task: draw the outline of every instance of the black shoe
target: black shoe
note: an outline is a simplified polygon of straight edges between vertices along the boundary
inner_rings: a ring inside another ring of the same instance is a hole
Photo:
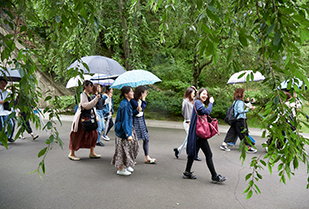
[[[175,156],[178,160],[179,157],[179,152],[177,148],[174,148]]]
[[[186,179],[197,179],[197,176],[193,175],[193,172],[189,172],[185,171],[183,174],[183,178]]]
[[[13,138],[9,138],[8,141],[12,143],[14,142],[14,139]]]
[[[212,183],[220,183],[225,181],[226,179],[227,178],[223,177],[219,174],[214,178],[212,178]]]
[[[106,146],[101,142],[97,142],[96,145],[99,146]]]
[[[202,159],[201,159],[197,157],[198,158],[193,159],[197,161],[202,161]]]

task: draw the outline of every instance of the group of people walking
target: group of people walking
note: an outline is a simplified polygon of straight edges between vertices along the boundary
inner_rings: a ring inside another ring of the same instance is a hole
[[[17,95],[16,99],[12,97],[12,93],[9,89],[5,89],[8,83],[6,79],[4,78],[0,78],[0,131],[4,130],[9,142],[13,143],[15,141],[14,139],[14,135],[16,126],[16,122],[14,118],[8,116],[12,113],[16,113],[16,115],[20,117],[22,125],[22,130],[20,135],[19,138],[24,139],[26,138],[23,135],[23,130],[26,130],[33,140],[37,139],[39,136],[33,133],[29,120],[27,119],[27,115],[25,112],[21,111],[14,106],[19,102],[21,95]],[[10,107],[8,99],[13,101],[14,105],[13,107]],[[9,128],[12,131],[8,132]]]
[[[134,92],[132,87],[126,86],[121,89],[121,96],[122,100],[119,105],[114,126],[115,134],[115,152],[111,162],[117,169],[117,175],[130,175],[134,171],[135,161],[139,151],[139,145],[138,140],[143,140],[143,148],[145,156],[145,163],[150,164],[156,163],[156,159],[149,156],[149,136],[147,127],[145,121],[144,111],[147,104],[146,97],[148,95],[147,90],[144,86],[137,87]],[[74,117],[71,129],[69,147],[70,151],[68,158],[76,161],[81,160],[74,153],[81,148],[90,148],[89,158],[99,158],[102,156],[95,153],[94,149],[96,145],[102,146],[100,142],[100,136],[106,127],[108,131],[104,133],[107,134],[110,129],[113,125],[112,119],[113,109],[113,88],[107,87],[104,95],[101,94],[102,90],[102,86],[94,86],[91,81],[87,80],[83,83],[83,91],[81,95],[80,103]],[[98,128],[96,130],[88,131],[83,130],[81,119],[87,120],[92,118],[96,120],[98,124]],[[90,97],[90,93],[92,93],[92,97]],[[106,139],[107,135],[103,135]]]

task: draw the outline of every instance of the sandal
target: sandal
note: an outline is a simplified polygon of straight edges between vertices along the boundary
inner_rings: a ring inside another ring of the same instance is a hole
[[[147,164],[155,164],[156,163],[156,159],[155,158],[151,158],[151,159],[144,162]]]

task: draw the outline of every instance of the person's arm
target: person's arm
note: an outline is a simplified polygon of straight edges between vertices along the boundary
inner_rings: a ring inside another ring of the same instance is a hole
[[[142,107],[143,113],[147,105],[147,101],[142,100],[141,109]]]
[[[123,112],[122,113],[123,118],[122,123],[122,127],[124,131],[125,135],[127,139],[130,137],[132,137],[132,127],[129,126],[129,122],[130,118],[129,113],[130,109],[128,108],[131,108],[127,106],[122,109]]]
[[[83,92],[81,95],[81,106],[86,109],[88,110],[94,107],[96,104],[98,100],[98,96],[97,96],[92,100],[89,102],[87,97],[86,93]]]
[[[240,101],[242,102],[239,101],[237,103],[236,101],[235,107],[236,111],[238,114],[247,113],[249,110],[249,108],[244,109],[244,102]]]
[[[131,99],[130,102],[131,105],[133,110],[133,116],[137,115],[139,112],[137,109],[138,105],[137,101],[135,99]]]
[[[185,122],[190,122],[191,117],[192,113],[192,108],[191,108],[189,103],[184,101],[182,107],[182,114],[184,118]]]
[[[213,103],[209,103],[208,107],[206,108],[200,100],[197,100],[195,103],[195,105],[198,115],[210,115],[211,112],[213,107]]]

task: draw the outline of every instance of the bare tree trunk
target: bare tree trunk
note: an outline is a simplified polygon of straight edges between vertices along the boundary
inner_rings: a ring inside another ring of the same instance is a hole
[[[193,61],[193,85],[198,88],[197,84],[198,82],[198,77],[199,77],[201,73],[204,68],[205,67],[211,64],[213,60],[213,56],[212,56],[210,61],[206,62],[205,63],[201,65],[198,59],[198,57],[196,49],[195,50]]]
[[[131,67],[129,62],[130,56],[130,47],[128,35],[128,30],[126,18],[124,14],[123,13],[123,0],[119,0],[119,6],[120,18],[122,19],[123,35],[123,43],[125,58],[125,67],[127,70],[131,70]]]

